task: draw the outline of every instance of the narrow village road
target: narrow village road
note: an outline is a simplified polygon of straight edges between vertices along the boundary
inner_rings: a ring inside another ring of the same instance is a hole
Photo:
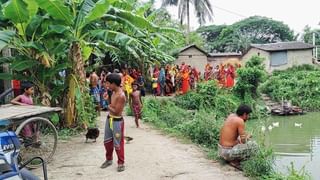
[[[85,143],[85,135],[74,137],[67,141],[60,140],[58,144],[58,148],[53,160],[48,166],[48,174],[49,180],[112,180],[164,180],[168,179],[193,180],[237,180],[246,179],[241,172],[236,170],[231,167],[222,165],[206,159],[204,153],[196,146],[192,144],[183,144],[176,139],[163,134],[159,131],[153,129],[144,123],[140,129],[135,128],[133,117],[125,117],[125,134],[135,139],[129,144],[125,144],[126,171],[118,173],[116,170],[116,156],[114,152],[114,162],[112,166],[105,169],[98,168],[105,160],[103,143],[104,125],[107,114],[103,111],[99,121],[100,135],[96,143]],[[42,173],[40,168],[33,171],[41,177]]]

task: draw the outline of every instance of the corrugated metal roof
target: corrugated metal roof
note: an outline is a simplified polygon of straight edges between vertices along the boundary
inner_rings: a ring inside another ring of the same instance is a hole
[[[294,41],[292,42],[281,42],[277,43],[261,44],[251,44],[251,48],[252,47],[263,50],[268,51],[273,51],[290,50],[296,50],[311,49],[315,47],[313,45],[301,42]]]
[[[242,54],[243,53],[231,52],[226,52],[222,53],[209,53],[209,56],[212,57],[217,57],[232,56],[241,56]]]

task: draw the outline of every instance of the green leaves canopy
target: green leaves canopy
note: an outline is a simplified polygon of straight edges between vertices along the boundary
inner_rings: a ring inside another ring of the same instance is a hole
[[[245,52],[251,43],[271,43],[285,41],[291,41],[295,39],[294,34],[292,30],[285,24],[279,21],[273,20],[269,18],[257,16],[254,16],[235,23],[229,26],[223,25],[218,26],[214,25],[200,28],[196,31],[199,33],[206,39],[207,45],[206,49],[210,52],[215,51],[221,52],[236,51],[240,51]]]

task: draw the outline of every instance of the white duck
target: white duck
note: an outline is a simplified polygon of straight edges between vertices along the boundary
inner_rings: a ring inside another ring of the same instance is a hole
[[[279,127],[279,122],[274,122],[272,123],[273,127]]]
[[[266,131],[266,127],[264,126],[262,126],[261,129],[262,132],[265,132]]]
[[[270,124],[268,127],[268,128],[270,132],[273,128]]]
[[[295,128],[296,127],[298,127],[302,128],[302,123],[294,123]]]

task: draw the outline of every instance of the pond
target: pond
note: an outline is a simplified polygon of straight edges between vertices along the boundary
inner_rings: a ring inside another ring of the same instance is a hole
[[[266,137],[266,144],[272,147],[274,151],[277,156],[276,161],[276,165],[278,170],[283,173],[287,173],[287,167],[289,167],[291,162],[293,162],[295,169],[299,170],[304,167],[307,172],[311,175],[312,179],[320,179],[320,173],[319,169],[320,159],[320,112],[315,113],[311,113],[311,112],[304,115],[298,116],[288,116],[284,117],[278,116],[272,116],[267,124]],[[271,125],[273,127],[270,131],[268,127]]]

